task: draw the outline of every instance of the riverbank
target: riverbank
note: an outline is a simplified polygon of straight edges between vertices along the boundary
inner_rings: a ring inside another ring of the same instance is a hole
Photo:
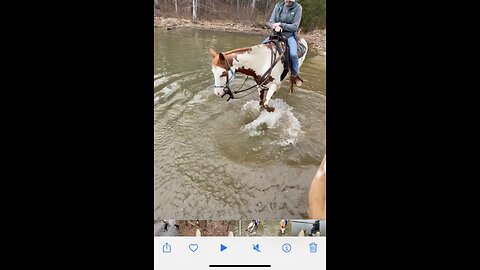
[[[251,33],[266,36],[270,34],[270,30],[261,24],[246,24],[238,22],[210,21],[204,21],[192,22],[191,20],[174,18],[154,17],[154,27],[165,28],[163,29],[170,30],[176,28],[181,28],[200,29],[233,32]],[[302,33],[300,30],[299,36],[305,38],[310,47],[318,51],[323,54],[326,54],[326,30],[314,30],[307,33]]]

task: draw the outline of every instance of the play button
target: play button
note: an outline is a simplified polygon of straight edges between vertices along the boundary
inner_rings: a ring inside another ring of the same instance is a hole
[[[227,247],[222,244],[220,246],[220,251],[224,251]]]

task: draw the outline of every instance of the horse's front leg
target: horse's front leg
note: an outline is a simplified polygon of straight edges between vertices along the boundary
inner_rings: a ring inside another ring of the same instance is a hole
[[[259,96],[259,106],[262,107],[264,106],[264,100],[265,102],[264,98],[265,98],[264,94],[265,90],[259,87],[258,86]]]
[[[273,95],[276,91],[278,87],[275,83],[272,83],[269,87],[267,94],[266,99],[263,106],[268,112],[272,112],[276,109],[274,107],[270,107],[269,104],[270,101]]]

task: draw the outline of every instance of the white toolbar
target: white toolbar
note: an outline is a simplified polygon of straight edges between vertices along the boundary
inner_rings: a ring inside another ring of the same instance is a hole
[[[208,269],[224,270],[229,269],[290,269],[313,269],[326,270],[326,237],[154,237],[154,270],[193,269],[199,270]]]

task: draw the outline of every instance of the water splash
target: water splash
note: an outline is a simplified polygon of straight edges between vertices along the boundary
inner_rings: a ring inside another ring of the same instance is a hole
[[[160,90],[159,93],[163,93],[165,95],[162,97],[167,98],[171,95],[169,94],[171,94],[181,88],[180,87],[179,81],[175,81]]]
[[[154,79],[156,79],[160,77],[164,76],[167,74],[165,72],[161,72],[163,73],[154,74]]]
[[[280,138],[272,142],[272,144],[276,144],[281,146],[292,145],[296,145],[298,140],[298,136],[301,132],[301,126],[299,120],[293,115],[293,108],[281,99],[272,99],[269,104],[275,108],[275,112],[268,112],[263,109],[258,117],[250,123],[244,126],[243,130],[248,133],[251,137],[263,135],[262,127],[265,126],[269,129],[280,129],[281,133]],[[260,111],[258,101],[252,100],[243,105],[242,110],[249,111]]]
[[[170,78],[166,77],[160,77],[162,78],[158,78],[154,80],[154,88],[156,88],[161,84],[163,84],[169,81],[167,80]]]

